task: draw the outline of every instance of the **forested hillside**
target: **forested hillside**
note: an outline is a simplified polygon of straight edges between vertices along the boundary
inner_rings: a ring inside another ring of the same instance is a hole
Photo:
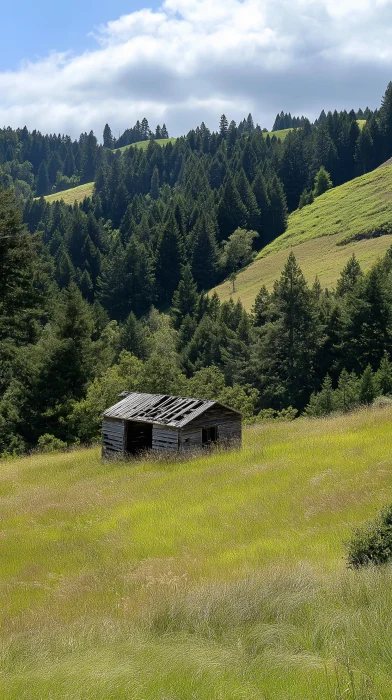
[[[215,397],[240,409],[249,417],[263,409],[303,411],[329,372],[335,387],[349,376],[352,391],[343,408],[387,390],[379,369],[388,374],[391,341],[391,253],[365,276],[355,258],[348,263],[334,291],[324,291],[317,282],[309,288],[292,254],[271,294],[262,288],[250,315],[239,303],[221,303],[216,295],[206,296],[206,291],[250,261],[254,254],[286,231],[288,213],[309,203],[329,189],[375,168],[392,155],[392,84],[388,86],[380,110],[366,112],[366,123],[361,131],[356,111],[322,114],[314,124],[300,117],[283,141],[260,130],[250,115],[238,125],[222,116],[217,133],[203,125],[163,146],[155,141],[169,138],[165,125],[151,133],[146,119],[115,140],[107,124],[101,146],[92,132],[75,141],[63,136],[46,136],[25,130],[0,130],[0,292],[0,454],[23,451],[41,441],[56,439],[70,444],[97,438],[100,411],[126,389]],[[91,182],[93,195],[73,204],[46,201],[42,195]],[[148,141],[146,149],[131,147],[139,141]]]

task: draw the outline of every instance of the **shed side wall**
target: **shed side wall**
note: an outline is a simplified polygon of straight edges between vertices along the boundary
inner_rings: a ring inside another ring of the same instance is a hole
[[[167,426],[159,425],[154,424],[152,432],[152,449],[157,450],[174,452],[178,452],[179,446],[179,430],[176,428],[171,428]]]
[[[241,443],[242,437],[242,419],[240,415],[226,408],[214,406],[201,415],[196,418],[188,424],[187,429],[191,430],[218,426],[218,442],[234,442]]]
[[[191,423],[190,425],[182,429],[180,436],[180,449],[184,451],[197,449],[202,447],[202,427],[193,427]]]
[[[114,420],[106,418],[103,420],[102,433],[102,448],[103,454],[109,455],[115,453],[124,453],[125,426],[124,421]]]

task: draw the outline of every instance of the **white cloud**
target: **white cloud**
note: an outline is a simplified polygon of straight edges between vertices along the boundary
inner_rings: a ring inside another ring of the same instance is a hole
[[[93,129],[99,136],[107,120],[116,134],[145,115],[153,125],[165,121],[172,134],[180,134],[204,120],[210,127],[215,127],[222,112],[238,121],[250,111],[261,126],[270,126],[276,112],[282,110],[316,116],[321,109],[377,106],[388,81],[392,55],[392,0],[213,0],[165,0],[157,12],[147,8],[119,18],[96,30],[97,48],[79,55],[53,53],[44,60],[23,64],[17,71],[0,73],[0,123],[78,135],[80,131]]]

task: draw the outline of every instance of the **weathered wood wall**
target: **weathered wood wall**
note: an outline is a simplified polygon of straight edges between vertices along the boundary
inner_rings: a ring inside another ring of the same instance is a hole
[[[194,427],[191,423],[190,425],[182,429],[180,433],[180,437],[179,442],[181,451],[188,451],[202,448],[202,427]]]
[[[116,453],[124,453],[125,445],[124,446],[125,432],[125,422],[122,421],[105,418],[103,422],[102,431],[102,452],[103,456],[110,456]]]
[[[214,406],[191,422],[187,427],[188,430],[192,428],[193,430],[211,427],[218,427],[218,442],[228,442],[241,443],[242,435],[242,420],[240,415],[229,410],[223,407]]]
[[[156,424],[158,425],[153,425],[152,438],[152,449],[155,450],[178,452],[179,446],[179,432],[178,428],[174,428]]]

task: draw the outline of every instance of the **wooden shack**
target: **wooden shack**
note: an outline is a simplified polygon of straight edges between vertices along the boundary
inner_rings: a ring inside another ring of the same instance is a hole
[[[102,456],[109,457],[138,453],[144,450],[155,450],[176,452],[184,452],[208,447],[215,443],[229,443],[240,444],[242,435],[242,418],[240,413],[216,401],[161,395],[138,393],[129,393],[119,402],[104,412],[103,417],[102,446]]]

